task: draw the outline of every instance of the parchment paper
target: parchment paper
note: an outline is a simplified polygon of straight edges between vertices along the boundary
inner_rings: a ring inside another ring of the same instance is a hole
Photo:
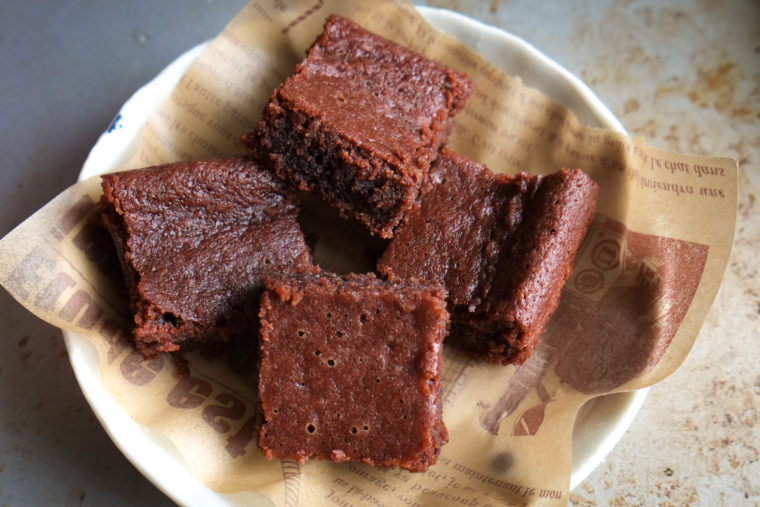
[[[570,112],[523,84],[518,77],[507,77],[456,41],[431,29],[410,4],[400,1],[252,1],[204,51],[143,129],[137,154],[124,168],[243,152],[238,138],[253,128],[271,91],[293,70],[331,12],[350,17],[368,29],[469,74],[478,86],[466,109],[456,119],[449,146],[499,172],[551,173],[564,166],[584,168],[600,186],[598,213],[564,291],[560,305],[533,357],[518,369],[477,363],[455,348],[444,347],[444,419],[451,437],[437,464],[423,474],[374,469],[352,463],[265,461],[255,443],[256,378],[244,356],[231,361],[185,353],[189,376],[171,355],[144,361],[130,344],[125,300],[113,272],[106,235],[91,220],[101,192],[97,177],[72,186],[0,241],[0,283],[21,303],[45,321],[87,336],[97,350],[103,381],[108,391],[135,421],[163,433],[173,442],[194,475],[219,492],[257,491],[263,504],[476,505],[568,504],[572,428],[578,408],[595,395],[651,385],[670,374],[685,358],[713,300],[727,262],[735,224],[737,171],[734,160],[674,154],[650,148],[641,140],[579,124]],[[320,216],[308,203],[302,217],[306,227],[317,229],[316,257],[325,270],[346,271],[373,270],[361,253],[383,246],[334,216]]]

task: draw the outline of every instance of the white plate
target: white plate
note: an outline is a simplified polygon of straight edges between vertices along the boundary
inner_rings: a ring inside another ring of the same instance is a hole
[[[100,378],[98,361],[94,349],[86,339],[71,332],[63,332],[73,369],[84,394],[95,414],[114,442],[131,462],[152,482],[173,500],[184,505],[220,506],[257,504],[263,498],[254,493],[220,494],[212,491],[191,475],[173,444],[160,433],[135,423],[117,404],[105,389]],[[503,31],[448,10],[418,7],[422,15],[435,27],[457,38],[508,74],[520,76],[526,84],[541,90],[544,94],[569,108],[584,123],[624,132],[621,124],[587,86],[566,70],[524,41]],[[109,129],[99,139],[91,151],[80,173],[80,180],[119,167],[127,161],[135,150],[140,130],[150,114],[173,89],[186,69],[203,50],[204,45],[199,45],[181,56],[137,92],[125,103]],[[643,403],[647,389],[633,392],[610,395],[594,399],[582,407],[574,428],[571,489],[578,485],[604,458],[623,435]]]

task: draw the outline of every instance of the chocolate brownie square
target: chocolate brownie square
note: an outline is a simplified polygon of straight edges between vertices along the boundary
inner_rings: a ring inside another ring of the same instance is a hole
[[[324,30],[292,75],[274,91],[255,132],[242,137],[245,144],[270,156],[276,174],[303,190],[316,192],[322,199],[336,207],[345,218],[356,218],[378,236],[388,239],[406,211],[413,208],[427,180],[428,169],[448,135],[451,117],[463,107],[472,90],[472,83],[464,73],[455,71],[365,30],[350,20],[334,15],[327,19]]]
[[[450,340],[467,348],[473,356],[501,364],[521,364],[530,356],[558,302],[561,290],[571,271],[575,254],[582,242],[593,218],[598,187],[583,171],[565,169],[548,176],[520,174],[515,176],[494,174],[485,166],[445,149],[431,169],[432,190],[423,196],[420,208],[407,216],[378,262],[378,270],[390,280],[419,279],[441,282],[448,289],[452,328]]]
[[[259,444],[267,458],[292,458],[302,463],[312,457],[340,462],[348,460],[383,467],[397,466],[413,471],[422,471],[436,462],[441,446],[449,439],[441,415],[441,394],[442,342],[448,330],[449,316],[446,309],[445,292],[441,286],[410,282],[390,283],[369,275],[349,275],[345,278],[324,274],[303,278],[267,279],[261,305],[261,361],[259,389],[264,421],[260,430]]]
[[[133,334],[137,348],[147,357],[157,353],[177,350],[184,343],[225,341],[240,333],[256,340],[258,302],[263,286],[261,276],[274,271],[316,271],[311,255],[297,222],[298,202],[294,191],[250,158],[238,157],[169,164],[142,169],[102,175],[102,217],[117,247],[130,296],[130,303],[134,316]]]

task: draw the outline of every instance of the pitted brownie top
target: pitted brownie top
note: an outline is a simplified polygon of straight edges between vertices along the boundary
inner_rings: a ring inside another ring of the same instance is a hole
[[[440,447],[448,437],[441,419],[440,374],[442,365],[441,343],[448,329],[445,292],[441,286],[413,282],[391,283],[366,275],[350,275],[344,279],[328,273],[300,278],[265,279],[267,289],[262,298],[262,328],[260,394],[265,422],[262,427],[260,444],[269,458],[295,458],[302,462],[311,457],[340,461],[349,460],[384,466],[399,466],[421,472],[435,461]]]

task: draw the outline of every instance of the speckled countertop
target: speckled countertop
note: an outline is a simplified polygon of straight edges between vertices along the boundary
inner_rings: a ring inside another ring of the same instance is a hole
[[[760,158],[760,3],[753,1],[610,1],[538,2],[534,0],[475,2],[426,1],[425,4],[457,10],[520,36],[583,79],[633,134],[642,135],[654,146],[684,152],[735,157],[740,163],[739,207],[735,241],[724,282],[693,350],[676,373],[652,388],[635,422],[604,462],[570,496],[573,505],[760,505],[760,368],[760,277],[758,273]],[[124,100],[183,51],[217,33],[245,1],[177,0],[154,2],[25,2],[13,0],[0,4],[0,101],[1,107],[0,236],[73,182],[89,149]],[[0,290],[0,475],[0,505],[157,505],[172,504],[128,463],[112,444],[78,391],[59,332],[28,314]]]

